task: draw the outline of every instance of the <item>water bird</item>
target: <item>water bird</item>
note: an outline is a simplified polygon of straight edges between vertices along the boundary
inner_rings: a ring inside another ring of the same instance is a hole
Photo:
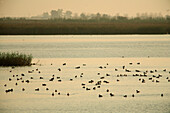
[[[80,85],[84,86],[86,84],[83,83]]]
[[[96,90],[96,87],[93,87],[93,90]]]
[[[117,83],[118,82],[121,80],[117,79]]]
[[[59,69],[58,67],[58,71],[61,71],[60,67]]]
[[[21,76],[25,76],[22,72]]]
[[[99,98],[103,97],[103,95],[99,94]]]
[[[30,79],[33,79],[33,77],[30,77]]]
[[[15,83],[16,87],[18,84],[19,83]]]
[[[53,81],[55,79],[53,78],[52,78],[48,81]]]
[[[10,81],[13,79],[9,78],[9,82]]]
[[[8,84],[3,85],[6,87],[7,85]]]
[[[100,73],[97,73],[97,75],[100,75]]]
[[[75,67],[75,69],[80,69],[80,66],[76,66],[78,67]]]
[[[101,66],[98,67],[101,69],[103,69],[103,67]]]
[[[42,84],[42,86],[46,86],[46,84]]]
[[[65,64],[67,63],[63,63],[63,66],[67,65]]]
[[[149,80],[152,80],[152,77],[150,77]]]
[[[40,79],[43,79],[43,77],[40,77]]]
[[[142,79],[142,83],[145,83],[145,81],[146,80]]]
[[[90,80],[89,83],[93,83],[94,81],[95,80]]]
[[[129,63],[129,65],[132,65],[134,63]]]
[[[68,96],[71,94],[67,93],[67,97]]]
[[[25,91],[25,88],[22,88],[22,91]]]
[[[150,70],[150,73],[154,73],[154,71]]]
[[[110,83],[108,81],[105,80],[102,82],[106,83]]]
[[[153,77],[156,77],[154,74]]]
[[[106,77],[100,77],[100,79],[104,79]]]
[[[12,76],[15,77],[15,75]]]
[[[139,65],[140,65],[140,62],[136,63]]]
[[[86,66],[86,64],[83,64],[83,66]]]
[[[32,71],[28,71],[28,73],[32,73]]]
[[[37,73],[42,73],[40,71]]]
[[[90,88],[86,88],[87,91],[91,89]]]
[[[25,82],[29,83],[31,81],[27,80]]]
[[[115,95],[112,93],[110,93],[111,98],[113,96]]]
[[[128,96],[126,95],[122,96],[126,98]]]
[[[110,74],[106,74],[106,76],[110,76]]]
[[[135,70],[136,72],[140,72],[140,70]]]
[[[100,86],[97,86],[97,88],[100,88]]]
[[[161,94],[161,97],[163,97],[163,94]]]
[[[107,89],[106,92],[109,92],[109,89]]]
[[[123,66],[123,69],[125,69],[125,66]]]
[[[60,95],[60,92],[57,94]]]
[[[36,88],[35,91],[39,91],[39,88]]]
[[[140,93],[140,91],[138,90],[136,90],[136,93]]]
[[[136,95],[132,94],[132,98],[133,97]]]
[[[115,71],[117,71],[119,70],[115,68]]]
[[[54,91],[57,92],[57,90]]]
[[[126,69],[124,70],[127,72],[132,72],[130,70]]]
[[[49,88],[46,88],[46,90],[49,90]]]
[[[61,80],[61,79],[57,81],[59,82],[63,81]]]
[[[94,85],[101,85],[101,81],[96,81],[98,82]]]
[[[165,72],[166,72],[166,69],[162,70]]]
[[[11,92],[13,92],[13,89],[12,88],[10,89],[5,90],[6,93]]]
[[[70,79],[70,81],[73,81],[73,79]]]
[[[55,77],[58,79],[60,79],[60,77]]]
[[[156,83],[159,83],[158,79],[157,81],[156,79]]]
[[[52,96],[54,96],[54,93],[52,93]]]

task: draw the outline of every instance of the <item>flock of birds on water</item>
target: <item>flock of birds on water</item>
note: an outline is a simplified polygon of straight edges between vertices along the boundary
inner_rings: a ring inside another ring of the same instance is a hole
[[[124,65],[120,68],[125,72],[123,73],[130,73],[128,74],[120,74],[114,75],[116,78],[116,82],[120,82],[120,81],[119,77],[127,77],[129,76],[138,77],[138,81],[142,83],[140,84],[145,84],[146,82],[146,80],[148,80],[152,82],[158,83],[160,82],[159,78],[163,77],[164,75],[156,73],[158,74],[153,74],[159,71],[157,70],[150,70],[142,71],[138,69],[131,70],[127,68],[128,67]],[[109,77],[110,76],[114,76],[108,73],[107,73],[104,75],[103,75],[99,72],[95,75],[98,76],[99,80],[97,80],[91,79],[86,82],[84,82],[80,83],[80,85],[85,91],[96,90],[100,88],[101,88],[102,84],[108,84],[112,81],[110,79],[108,80],[104,79]],[[14,82],[15,86],[22,85],[19,83],[23,83],[29,84],[33,83],[34,77],[28,74],[35,73],[35,72],[41,74],[41,71],[37,68],[33,70],[28,70],[28,71],[25,75],[24,73],[20,74],[15,74],[17,75],[12,74],[12,77],[8,78],[8,82]],[[49,89],[47,84],[49,82],[54,82],[54,80],[58,80],[56,81],[61,82],[63,81],[60,76],[55,76],[55,74],[49,78],[47,83],[46,83],[45,82],[41,84],[41,86],[46,88],[45,89],[47,92]],[[10,93],[14,92],[15,89],[11,88],[7,88],[8,87],[8,83],[7,83],[3,85],[6,89],[5,88],[5,93]],[[170,76],[169,78],[170,73],[167,69],[163,69],[162,72],[166,72],[165,78],[168,83],[170,83]],[[76,75],[68,80],[71,81],[73,82],[76,78],[83,78],[84,74],[83,72],[79,74],[81,75]],[[61,92],[56,89],[52,92],[51,91],[51,96],[60,95],[61,95]],[[114,97],[116,95],[112,92],[111,92],[109,88],[104,91],[107,92],[110,97]],[[62,67],[67,66],[67,63],[63,63],[62,66],[59,68],[56,67],[56,70],[60,72],[62,72]],[[98,66],[97,68],[102,70],[106,69],[109,64],[107,62],[106,65],[102,66]],[[87,64],[83,64],[80,66],[75,66],[74,69],[77,70],[81,70],[81,67],[85,67],[86,65]],[[131,94],[131,97],[135,97],[135,94],[141,93],[142,92],[138,89],[137,88],[134,94]],[[39,92],[40,91],[40,87],[34,89],[35,92]],[[97,97],[101,98],[105,96],[101,94],[99,94],[98,93]],[[10,71],[11,74],[13,71],[16,67],[13,66],[11,70]],[[120,70],[117,68],[113,68],[114,71],[117,72]],[[125,94],[124,93],[122,97],[126,98],[129,96]],[[71,93],[67,93],[63,95],[70,96],[71,96]],[[42,76],[41,76],[38,78],[42,80],[45,78]],[[21,92],[22,90],[23,92],[27,89],[23,88],[21,88]],[[160,96],[162,97],[165,95],[162,93],[160,93]],[[131,62],[127,65],[132,65],[135,64]],[[25,79],[25,76],[29,76],[29,79]],[[88,83],[92,85],[92,87],[88,87]],[[138,62],[137,65],[139,65],[142,63]],[[152,74],[152,76],[147,76],[150,74]],[[53,65],[52,62],[51,65]],[[133,73],[134,72],[136,73]]]

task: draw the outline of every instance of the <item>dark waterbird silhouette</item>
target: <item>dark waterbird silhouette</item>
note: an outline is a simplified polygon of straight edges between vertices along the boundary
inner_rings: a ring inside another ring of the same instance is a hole
[[[39,88],[36,88],[35,91],[39,91]]]
[[[5,90],[6,93],[11,92],[13,92],[13,89],[12,88],[10,89]]]
[[[50,80],[49,78],[49,81],[53,81],[54,79],[55,78],[51,78]]]
[[[104,96],[100,94],[99,94],[98,98],[99,97],[100,98]]]
[[[110,96],[113,97],[115,95],[112,93],[110,93]]]

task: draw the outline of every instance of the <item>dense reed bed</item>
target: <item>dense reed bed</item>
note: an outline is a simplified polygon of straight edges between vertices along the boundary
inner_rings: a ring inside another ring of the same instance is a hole
[[[148,22],[142,21],[138,22],[134,21],[120,21],[122,22],[116,21],[109,21],[105,22],[89,21],[69,21],[49,20],[1,20],[0,23],[0,35],[66,35],[73,34],[78,35],[85,34],[89,35],[94,34],[165,34],[170,33],[170,25],[169,21],[161,22],[162,21],[154,22]]]
[[[32,55],[28,55],[16,52],[9,53],[1,52],[0,53],[0,66],[30,66],[31,65],[32,57],[33,59]]]

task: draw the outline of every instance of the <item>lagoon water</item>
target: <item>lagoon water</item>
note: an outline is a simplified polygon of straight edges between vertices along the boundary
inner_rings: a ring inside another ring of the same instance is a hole
[[[167,81],[170,80],[170,35],[91,35],[93,36],[85,35],[78,35],[80,36],[72,35],[63,35],[53,36],[45,35],[43,36],[0,36],[0,52],[16,52],[16,51],[28,54],[32,54],[34,57],[33,61],[39,64],[29,67],[16,67],[13,69],[10,67],[0,67],[0,112],[5,113],[11,113],[50,112],[70,112],[75,113],[86,112],[94,113],[92,112],[127,113],[170,113],[170,82]],[[5,90],[13,87],[14,92],[6,93]],[[24,80],[30,80],[30,83],[22,82]],[[99,81],[103,82],[99,85],[94,85]],[[54,74],[54,81],[49,81],[49,79],[53,77]],[[114,97],[110,97],[110,93],[114,93]],[[39,92],[34,90],[39,87]],[[20,76],[23,72],[26,76]],[[93,79],[94,83],[88,83]],[[147,77],[142,75],[146,72]],[[21,81],[16,79],[22,77]],[[82,83],[86,84],[84,89]],[[131,72],[124,71],[126,69],[131,71]],[[48,86],[42,86],[42,84],[46,84]],[[21,91],[23,87],[26,91]],[[104,97],[99,98],[99,94]],[[80,67],[79,69],[75,69],[75,67]],[[135,91],[137,90],[141,91],[138,93]],[[144,78],[145,82],[141,83]],[[28,71],[32,71],[32,73],[28,73]],[[43,76],[43,80],[39,78]],[[104,76],[104,80],[100,78]],[[152,77],[152,81],[148,79]],[[104,81],[110,82],[106,84]],[[49,91],[45,89],[49,87]],[[106,92],[108,88],[110,92]],[[135,71],[140,69],[140,72]],[[87,87],[91,90],[86,90]],[[12,80],[8,81],[10,77]],[[70,95],[66,96],[68,92]],[[60,79],[63,81],[57,81]],[[61,71],[58,70],[60,67]]]

